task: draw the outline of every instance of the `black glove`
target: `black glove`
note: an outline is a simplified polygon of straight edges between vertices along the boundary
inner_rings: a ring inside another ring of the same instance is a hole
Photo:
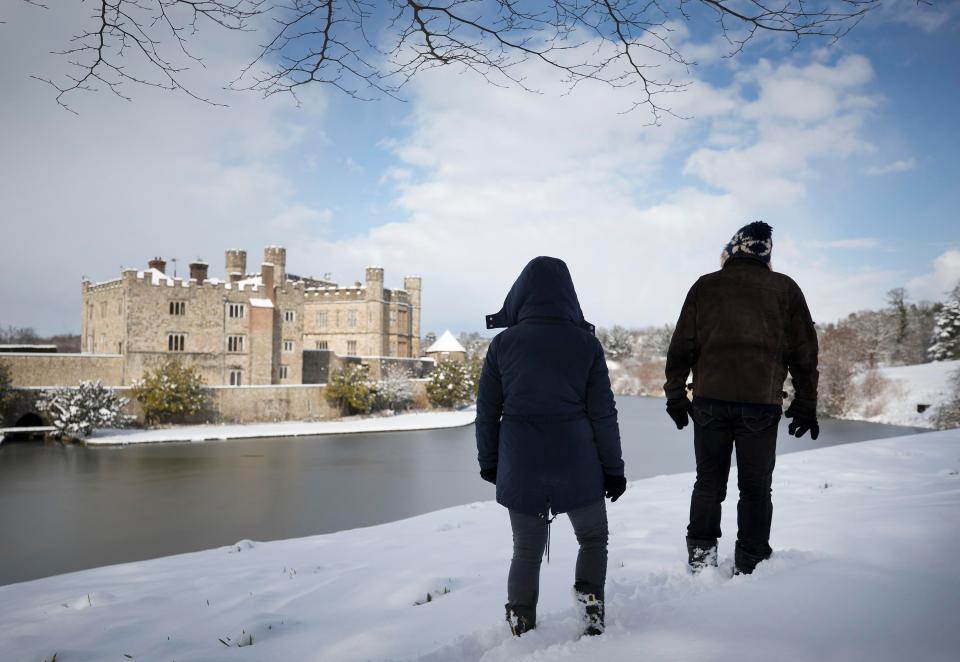
[[[604,483],[605,497],[610,498],[611,502],[615,502],[625,491],[626,487],[626,480],[624,475],[617,476],[604,473]]]
[[[681,397],[668,398],[666,408],[668,415],[672,418],[676,425],[678,430],[682,429],[689,423],[689,419],[688,415],[692,405],[686,396],[679,396]]]
[[[816,405],[805,401],[799,401],[795,399],[784,413],[785,418],[792,419],[788,426],[788,433],[792,436],[800,437],[809,430],[811,439],[816,440],[819,435],[819,427],[816,415]]]
[[[496,483],[497,469],[496,465],[491,468],[485,469],[480,469],[480,475],[482,479],[495,485]]]

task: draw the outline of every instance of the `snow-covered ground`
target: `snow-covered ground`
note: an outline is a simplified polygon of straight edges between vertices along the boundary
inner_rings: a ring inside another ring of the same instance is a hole
[[[612,660],[727,662],[956,660],[960,645],[960,563],[960,430],[826,448],[779,457],[774,484],[774,557],[750,576],[729,577],[736,518],[732,496],[725,511],[720,568],[693,577],[685,571],[684,530],[692,475],[661,476],[632,483],[622,500],[610,506],[611,538],[608,586],[608,633],[581,640],[570,596],[576,544],[563,516],[553,524],[551,563],[543,567],[538,629],[519,639],[510,638],[502,616],[511,539],[506,510],[492,502],[470,504],[380,526],[300,539],[262,543],[243,541],[231,546],[144,562],[119,565],[0,587],[0,657],[4,660],[127,660],[431,660],[435,661]]]
[[[97,431],[84,441],[90,445],[110,445],[175,441],[188,441],[221,440],[243,438],[303,436],[450,428],[472,424],[476,416],[475,406],[456,411],[418,412],[389,416],[353,417],[335,421],[254,423],[229,425],[208,425],[178,426],[154,429],[106,429]]]
[[[883,378],[874,390],[864,389],[865,380],[870,380],[870,373],[862,373],[856,380],[857,401],[853,409],[844,418],[899,425],[934,428],[937,407],[950,399],[950,376],[960,369],[960,361],[954,360],[915,365],[880,368],[875,371]],[[918,405],[928,405],[924,412],[918,412]]]

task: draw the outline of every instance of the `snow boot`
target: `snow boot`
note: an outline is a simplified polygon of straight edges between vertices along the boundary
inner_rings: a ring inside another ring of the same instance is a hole
[[[580,616],[585,628],[583,634],[589,636],[594,636],[602,634],[605,628],[605,624],[604,603],[602,597],[598,597],[595,593],[590,593],[579,590],[575,587],[573,593]]]
[[[688,566],[695,575],[708,566],[718,567],[718,552],[717,545],[707,546],[697,543],[687,542],[688,554]]]
[[[530,630],[535,629],[536,617],[534,608],[518,605],[512,605],[508,603],[505,605],[506,613],[506,618],[512,634],[518,637]]]

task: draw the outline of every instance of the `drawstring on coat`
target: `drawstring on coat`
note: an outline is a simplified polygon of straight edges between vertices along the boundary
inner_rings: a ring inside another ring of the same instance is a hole
[[[546,521],[547,530],[546,537],[545,554],[548,565],[549,564],[550,556],[550,539],[551,523],[556,519],[557,515],[555,514],[551,517],[549,517],[549,506],[546,514],[539,515]]]

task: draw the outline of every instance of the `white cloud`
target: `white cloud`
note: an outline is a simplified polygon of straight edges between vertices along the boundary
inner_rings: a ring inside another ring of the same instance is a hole
[[[2,221],[0,297],[7,311],[5,323],[34,326],[41,330],[76,330],[79,320],[79,278],[82,273],[98,281],[118,277],[121,265],[139,265],[154,254],[182,260],[206,257],[214,275],[225,246],[266,245],[271,222],[306,217],[294,186],[283,170],[287,153],[304,139],[307,123],[317,123],[325,111],[323,92],[311,91],[305,104],[311,110],[293,112],[291,100],[212,90],[209,96],[230,104],[228,108],[207,105],[181,95],[139,87],[126,90],[134,99],[128,103],[105,91],[76,95],[70,103],[80,114],[73,115],[56,106],[53,90],[28,74],[53,75],[64,68],[64,61],[48,52],[63,47],[88,10],[82,7],[59,7],[55,13],[19,3],[4,9],[0,53],[4,63],[0,79],[7,103],[0,104],[0,156]],[[249,52],[254,35],[214,32],[198,53],[204,57],[203,77],[219,81],[234,77]],[[30,279],[28,288],[17,274],[43,273],[43,277]]]
[[[894,161],[884,165],[868,168],[864,173],[871,176],[878,176],[887,174],[911,171],[916,168],[918,162],[913,158],[907,158]]]
[[[643,116],[616,113],[625,106],[623,93],[584,85],[565,97],[550,87],[550,75],[533,68],[525,73],[542,95],[493,87],[473,78],[438,70],[416,82],[408,135],[389,143],[399,162],[382,180],[395,188],[399,220],[346,240],[321,239],[295,250],[297,261],[333,260],[335,273],[346,273],[359,263],[384,264],[389,281],[414,268],[424,276],[424,329],[481,328],[483,315],[495,309],[526,260],[543,253],[568,260],[587,315],[598,324],[656,324],[674,319],[687,288],[699,274],[718,268],[720,250],[737,228],[762,213],[775,227],[774,261],[805,286],[818,319],[835,319],[856,306],[882,302],[882,293],[897,283],[898,274],[876,270],[849,271],[821,256],[813,265],[803,250],[793,249],[812,227],[786,219],[805,198],[806,185],[819,166],[870,148],[861,130],[870,105],[862,102],[873,73],[866,59],[850,55],[834,63],[755,67],[729,87],[717,88],[700,81],[673,100],[672,107],[693,120],[666,119],[662,128],[647,127]],[[797,114],[773,94],[748,100],[748,87],[769,90],[785,79],[794,79],[821,91],[817,110]],[[705,134],[713,147],[700,148]]]
[[[952,248],[945,251],[934,260],[932,271],[909,280],[906,287],[909,294],[915,299],[925,299],[933,301],[943,300],[945,295],[960,283],[960,250]]]

